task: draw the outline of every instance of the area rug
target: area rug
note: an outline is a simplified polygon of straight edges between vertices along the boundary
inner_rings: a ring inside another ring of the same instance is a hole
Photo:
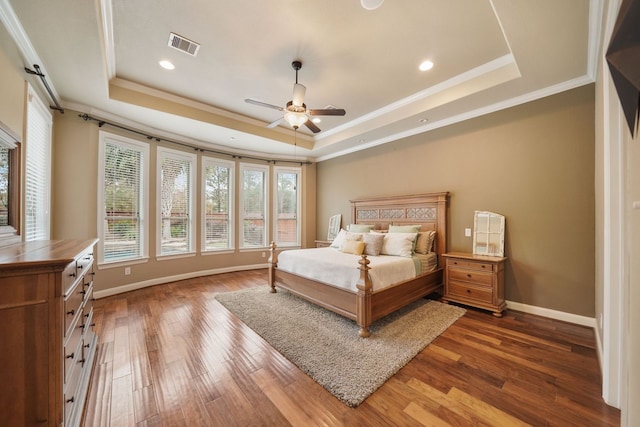
[[[274,348],[337,398],[350,407],[356,407],[381,386],[433,340],[465,313],[465,309],[431,300],[422,299],[372,324],[370,338],[358,337],[358,327],[355,322],[306,301],[283,290],[273,293],[269,292],[270,287],[266,286],[219,294],[216,299],[268,342]]]

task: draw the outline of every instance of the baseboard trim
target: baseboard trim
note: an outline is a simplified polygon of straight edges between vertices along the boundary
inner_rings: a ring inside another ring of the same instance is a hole
[[[237,266],[206,270],[164,277],[128,284],[94,292],[94,298],[98,299],[157,285],[182,280],[211,275],[240,271],[268,268],[268,264],[254,264],[256,265]],[[512,301],[507,301],[507,309],[511,309],[571,323],[589,327],[596,329],[596,340],[600,338],[597,334],[596,322],[595,318],[588,317],[530,305]],[[597,348],[601,348],[599,341]]]
[[[596,329],[596,319],[588,317],[559,311],[541,307],[534,306],[512,301],[507,301],[507,309],[511,309],[550,318],[593,328]]]
[[[259,269],[268,268],[268,264],[257,264],[255,265],[235,266],[216,269],[205,270],[170,276],[162,277],[115,287],[103,290],[94,291],[94,298],[98,299],[136,290],[156,285],[168,283],[176,281],[217,274],[241,271],[245,271]],[[267,278],[265,275],[265,283],[267,282]]]

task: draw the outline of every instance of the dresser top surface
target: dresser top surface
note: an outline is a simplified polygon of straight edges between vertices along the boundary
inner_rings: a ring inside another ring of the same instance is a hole
[[[79,255],[85,252],[94,246],[98,239],[87,239],[83,240],[56,240],[34,241],[19,243],[0,248],[0,271],[13,269],[23,267],[38,267],[36,266],[49,267],[58,265],[64,266],[73,261]]]
[[[479,255],[475,255],[471,253],[455,252],[449,252],[441,255],[444,257],[457,258],[462,259],[479,261],[486,262],[501,262],[506,260],[506,257],[494,256]]]

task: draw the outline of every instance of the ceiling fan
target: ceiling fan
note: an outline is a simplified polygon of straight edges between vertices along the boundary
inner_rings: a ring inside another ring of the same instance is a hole
[[[266,126],[271,128],[280,124],[283,120],[289,123],[296,131],[302,124],[314,133],[321,132],[320,128],[311,120],[310,116],[344,116],[346,113],[344,109],[333,108],[321,109],[308,109],[304,103],[304,96],[306,91],[306,87],[298,82],[298,72],[302,66],[302,62],[298,60],[292,61],[292,67],[296,73],[296,78],[293,90],[293,96],[291,101],[287,102],[286,107],[282,107],[266,103],[249,98],[245,99],[245,102],[255,105],[275,109],[284,112],[284,116]]]

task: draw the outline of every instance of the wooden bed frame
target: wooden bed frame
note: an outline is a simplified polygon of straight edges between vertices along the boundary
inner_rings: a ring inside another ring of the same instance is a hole
[[[436,292],[442,292],[444,258],[441,254],[446,253],[447,239],[447,214],[448,192],[352,200],[352,223],[361,224],[372,224],[376,230],[387,230],[390,225],[421,225],[421,231],[436,230],[435,251],[438,255],[438,268],[415,278],[374,292],[369,273],[369,261],[366,255],[362,255],[359,261],[360,276],[356,291],[309,279],[287,272],[278,270],[276,246],[272,241],[268,263],[268,282],[272,292],[276,292],[276,286],[284,289],[309,301],[355,321],[360,328],[359,335],[366,338],[370,335],[369,326],[375,321],[421,298]]]

